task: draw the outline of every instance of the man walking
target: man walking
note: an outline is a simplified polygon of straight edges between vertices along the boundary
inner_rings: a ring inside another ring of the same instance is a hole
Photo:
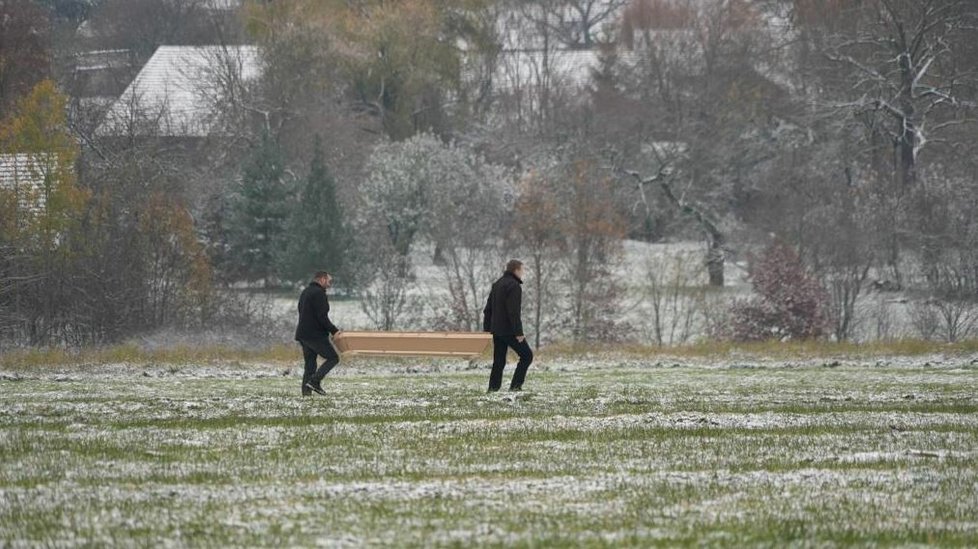
[[[309,396],[313,391],[321,395],[326,394],[320,385],[323,379],[341,360],[330,340],[330,335],[334,336],[341,332],[331,321],[329,317],[330,307],[326,293],[332,282],[332,277],[327,271],[320,271],[314,274],[314,279],[301,293],[298,304],[298,322],[294,339],[299,342],[303,352],[305,364],[301,390],[303,396]],[[317,356],[323,357],[324,361],[317,371]]]
[[[533,353],[524,335],[521,317],[523,262],[513,259],[508,262],[503,276],[493,284],[484,311],[484,331],[493,333],[494,359],[489,381],[489,392],[497,392],[501,387],[503,371],[506,363],[508,349],[512,348],[520,357],[510,385],[510,391],[521,391],[528,368],[533,360]]]

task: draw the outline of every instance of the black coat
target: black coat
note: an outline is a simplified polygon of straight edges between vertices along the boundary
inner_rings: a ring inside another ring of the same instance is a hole
[[[490,292],[484,312],[483,330],[497,336],[524,336],[521,314],[522,290],[522,282],[516,275],[507,272],[498,280],[494,283]]]
[[[304,290],[299,297],[298,308],[299,317],[295,335],[296,341],[307,340],[318,340],[326,338],[328,334],[336,334],[339,330],[329,319],[330,305],[324,288],[313,280]]]

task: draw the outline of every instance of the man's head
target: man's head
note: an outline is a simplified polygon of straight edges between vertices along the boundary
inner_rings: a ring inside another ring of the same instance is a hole
[[[506,272],[512,274],[518,278],[522,280],[524,276],[524,271],[523,264],[520,260],[512,259],[507,262],[506,267]]]
[[[325,271],[319,271],[314,274],[314,279],[318,284],[324,288],[330,288],[332,280],[332,276],[329,272]]]

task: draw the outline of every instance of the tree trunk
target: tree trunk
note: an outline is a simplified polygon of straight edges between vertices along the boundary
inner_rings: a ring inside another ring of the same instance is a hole
[[[709,277],[709,285],[715,287],[723,288],[725,281],[724,270],[725,264],[724,253],[714,239],[707,254],[706,264]]]
[[[440,243],[436,243],[435,246],[432,260],[434,265],[443,266],[447,264],[444,254],[444,250]]]
[[[725,236],[711,219],[697,206],[678,199],[667,182],[661,182],[660,185],[667,198],[685,214],[696,219],[707,234],[709,245],[706,261],[710,285],[716,287],[724,287],[724,281],[725,253],[724,255]]]
[[[536,294],[534,316],[534,348],[539,348],[540,344],[540,336],[542,320],[543,290],[541,257],[539,255],[534,258],[534,289]]]

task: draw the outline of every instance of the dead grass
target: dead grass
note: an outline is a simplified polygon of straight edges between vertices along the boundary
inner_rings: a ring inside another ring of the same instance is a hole
[[[259,350],[245,350],[237,348],[220,346],[180,346],[163,349],[146,349],[130,344],[77,350],[57,348],[24,350],[13,351],[0,355],[0,367],[34,367],[68,365],[96,365],[121,363],[144,364],[196,364],[236,362],[294,362],[298,353],[294,346],[285,344],[269,346]]]
[[[542,354],[551,357],[578,356],[584,354],[615,354],[637,358],[719,358],[740,357],[784,360],[814,358],[868,358],[890,356],[918,356],[930,354],[970,354],[978,352],[978,339],[965,341],[952,344],[914,339],[896,340],[865,343],[814,341],[736,343],[732,342],[712,341],[676,346],[612,345],[584,346],[572,344],[551,345],[542,350]]]
[[[610,355],[631,358],[670,359],[744,358],[778,360],[830,358],[869,358],[891,356],[918,356],[932,354],[949,354],[964,355],[978,353],[978,339],[951,344],[912,339],[857,344],[821,341],[737,343],[727,342],[705,342],[687,345],[662,347],[627,344],[583,345],[566,343],[550,345],[539,350],[538,356],[547,359],[557,359],[586,356]],[[251,363],[294,363],[301,358],[294,344],[277,344],[258,349],[244,349],[222,346],[179,346],[162,349],[145,349],[133,344],[123,344],[109,347],[74,350],[55,348],[10,351],[0,354],[0,368],[23,368],[70,365],[135,364],[206,364],[236,362]],[[488,360],[491,354],[487,352],[480,360]]]

